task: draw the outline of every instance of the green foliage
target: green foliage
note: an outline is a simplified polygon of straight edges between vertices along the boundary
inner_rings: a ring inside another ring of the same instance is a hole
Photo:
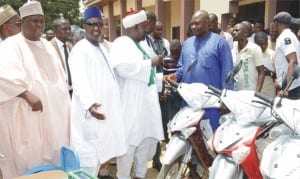
[[[38,0],[41,2],[45,16],[45,30],[50,29],[51,29],[53,20],[54,20],[61,17],[62,16],[65,18],[70,20],[71,25],[77,25],[81,26],[82,22],[82,16],[80,12],[79,11],[79,0]],[[18,12],[19,7],[20,7],[28,0],[0,0],[0,6],[4,5],[5,4],[9,4]]]

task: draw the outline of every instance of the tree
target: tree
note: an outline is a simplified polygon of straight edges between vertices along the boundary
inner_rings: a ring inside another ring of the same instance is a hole
[[[41,2],[45,17],[45,29],[51,29],[53,20],[57,19],[58,18],[63,17],[70,20],[71,25],[72,24],[81,26],[82,22],[82,16],[80,12],[79,11],[79,1],[81,0],[38,0]],[[5,4],[9,4],[18,12],[19,7],[20,7],[28,0],[0,0],[0,6],[2,6]]]

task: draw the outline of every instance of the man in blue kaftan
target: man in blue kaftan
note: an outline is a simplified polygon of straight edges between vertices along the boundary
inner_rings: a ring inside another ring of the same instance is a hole
[[[228,73],[232,69],[233,65],[231,50],[226,40],[219,35],[211,32],[208,30],[209,22],[209,16],[207,12],[201,10],[196,12],[192,18],[191,22],[191,26],[192,30],[194,36],[191,37],[186,40],[183,45],[181,55],[178,64],[178,70],[176,73],[176,78],[178,82],[193,83],[197,82],[202,83],[206,85],[211,85],[217,88],[224,89],[225,79]],[[203,119],[209,119],[213,131],[219,126],[220,109],[212,109],[206,109],[205,115]],[[229,89],[233,89],[233,84],[231,84]],[[183,104],[184,107],[187,104]]]

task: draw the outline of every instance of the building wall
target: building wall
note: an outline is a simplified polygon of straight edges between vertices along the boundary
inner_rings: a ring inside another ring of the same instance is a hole
[[[265,28],[267,28],[272,20],[274,15],[279,11],[285,10],[291,13],[296,16],[300,16],[299,7],[300,9],[300,4],[299,0],[142,0],[142,7],[147,10],[154,12],[157,10],[158,5],[157,3],[163,1],[163,11],[160,11],[160,17],[163,17],[165,28],[164,27],[165,36],[168,40],[172,40],[172,28],[180,26],[180,32],[183,33],[182,28],[187,28],[182,25],[190,21],[190,15],[184,17],[189,17],[182,20],[184,15],[182,9],[183,2],[189,2],[193,1],[194,5],[193,9],[190,9],[194,12],[200,9],[208,11],[210,13],[215,13],[218,17],[220,22],[226,23],[220,25],[224,28],[230,16],[238,16],[238,11],[240,7],[250,6],[256,3],[264,3],[264,8],[261,12],[260,16],[264,18]],[[126,9],[128,12],[131,8],[135,9],[135,4],[136,0],[115,0],[113,3],[113,11],[114,17],[119,23],[121,10],[120,1],[126,1]],[[104,16],[108,19],[108,7],[105,3],[109,1],[101,0],[91,0],[86,2],[89,6],[94,5],[99,5],[104,6],[100,8],[102,8]],[[251,17],[255,15],[252,11],[243,14],[244,18]],[[181,40],[184,35],[180,34]]]
[[[223,1],[218,0],[218,2],[211,0],[201,0],[200,3],[200,8],[201,10],[205,10],[210,13],[215,13],[218,17],[219,21],[221,19],[221,15],[229,12],[229,1],[227,0],[221,0]]]
[[[155,4],[155,0],[142,0],[142,7],[154,6]]]

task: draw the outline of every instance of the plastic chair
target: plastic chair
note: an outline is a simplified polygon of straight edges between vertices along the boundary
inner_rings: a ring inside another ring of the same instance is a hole
[[[54,170],[62,170],[66,172],[68,172],[74,170],[79,170],[80,168],[80,163],[79,158],[77,154],[72,148],[65,146],[64,145],[61,149],[61,166],[51,165],[44,165],[33,168],[23,173],[22,172],[22,176],[36,173],[45,171]]]
[[[68,173],[68,179],[83,179],[81,178],[90,179],[98,179],[96,176],[92,175],[89,173],[81,169],[73,171],[72,171]]]
[[[66,146],[63,146],[61,149],[61,168],[66,172],[73,171],[71,170],[76,170],[80,169],[80,163],[78,154],[71,148]]]

